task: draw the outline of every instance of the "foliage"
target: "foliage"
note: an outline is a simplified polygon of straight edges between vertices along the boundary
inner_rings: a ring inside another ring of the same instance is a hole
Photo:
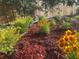
[[[45,16],[41,16],[40,15],[39,20],[45,20],[47,18]]]
[[[22,18],[16,19],[14,26],[18,28],[20,31],[20,33],[23,33],[26,29],[27,31],[28,27],[30,27],[33,23],[33,18],[29,16],[26,18]]]
[[[28,58],[29,59],[34,59],[32,58],[37,59],[44,59],[45,55],[46,52],[44,47],[40,45],[36,45],[35,43],[35,45],[31,45],[28,39],[26,38],[22,38],[21,41],[18,42],[15,48],[16,49],[12,56],[14,56],[11,58],[16,59],[24,59]]]
[[[68,22],[72,19],[70,17],[66,17],[66,20],[64,20]]]
[[[64,38],[60,38],[59,42],[58,46],[59,44],[60,49],[61,49],[66,53],[67,57],[67,59],[75,59],[79,58],[79,42],[78,37],[79,33],[78,35],[77,31],[74,31],[74,35],[72,32],[73,31],[67,30],[64,36],[62,37]]]
[[[73,50],[67,57],[67,59],[77,59],[77,57],[74,52]]]
[[[41,28],[41,32],[46,34],[50,33],[50,29],[48,25],[46,24],[44,24]]]
[[[76,20],[79,20],[79,16],[74,16],[75,21]]]
[[[58,21],[61,21],[62,17],[63,16],[58,15],[56,17],[55,15],[55,19]]]
[[[17,28],[13,27],[8,27],[4,29],[0,29],[0,52],[6,53],[11,52],[12,52],[15,45],[18,40],[19,40],[20,36],[19,32],[18,32]]]
[[[37,0],[0,0],[0,4],[11,6],[15,9],[17,10],[18,14],[22,15],[26,15],[33,14],[35,10],[41,8],[37,3],[38,3]],[[44,9],[51,8],[56,5],[60,3],[66,4],[70,6],[74,5],[72,4],[75,3],[75,0],[41,0],[42,2],[42,6],[44,6],[46,8]],[[78,1],[77,0],[77,2],[78,2]]]
[[[56,27],[56,22],[54,18],[51,22],[51,27],[54,28]]]
[[[42,19],[38,21],[38,26],[39,26],[41,31],[39,31],[46,34],[50,32],[50,21],[49,23],[48,19]]]
[[[33,14],[34,10],[38,8],[36,4],[36,0],[0,0],[0,4],[5,5],[12,6],[16,11],[17,9],[18,14],[22,15],[26,15],[24,16],[31,14]]]
[[[47,9],[48,5],[51,9],[53,5],[54,6],[60,3],[67,4],[68,6],[72,6],[74,2],[75,3],[77,2],[75,0],[43,0],[43,5],[45,5]],[[78,2],[79,2],[78,0],[77,3]]]
[[[41,18],[38,22],[38,26],[40,27],[44,25],[42,24],[46,24],[50,25],[50,24],[48,20],[49,19],[43,18]]]
[[[71,23],[69,22],[63,21],[62,23],[62,27],[67,29],[71,27]]]

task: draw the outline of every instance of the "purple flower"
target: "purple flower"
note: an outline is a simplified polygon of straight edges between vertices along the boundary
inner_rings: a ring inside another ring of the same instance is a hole
[[[77,29],[79,32],[79,27]]]
[[[72,18],[71,19],[71,23],[74,24],[78,24],[79,22],[76,20]]]
[[[62,19],[65,20],[66,20],[67,16],[63,16]]]

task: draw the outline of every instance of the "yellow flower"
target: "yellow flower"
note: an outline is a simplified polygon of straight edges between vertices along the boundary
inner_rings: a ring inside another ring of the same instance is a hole
[[[59,44],[58,44],[60,48],[66,47],[65,46],[65,41],[62,39],[60,39],[59,42]]]
[[[75,34],[77,31],[78,30],[74,30]]]
[[[76,44],[73,44],[72,47],[74,51],[77,51],[78,47]]]
[[[70,41],[72,42],[76,42],[77,40],[77,39],[74,35],[70,35],[69,38]]]
[[[71,35],[72,33],[72,31],[68,30],[66,31],[66,35]]]
[[[65,46],[65,53],[68,53],[66,54],[70,53],[71,49],[71,47],[69,46]]]
[[[39,28],[40,27],[46,24],[49,26],[50,26],[50,22],[49,21],[45,19],[46,20],[40,20],[38,23]]]
[[[70,40],[69,39],[69,36],[67,35],[66,35],[62,38],[66,41]]]

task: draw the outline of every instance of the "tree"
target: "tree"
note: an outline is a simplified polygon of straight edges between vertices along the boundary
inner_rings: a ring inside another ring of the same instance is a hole
[[[17,12],[21,15],[25,15],[30,14],[37,8],[36,3],[36,1],[34,0],[0,0],[0,4],[11,6],[13,6],[13,8],[17,10]]]
[[[67,4],[68,6],[72,6],[74,2],[75,4],[76,2],[79,3],[79,0],[43,0],[43,5],[49,6],[50,8],[60,3]]]
[[[37,0],[0,0],[0,3],[5,4],[3,5],[14,6],[15,10],[16,9],[19,14],[24,15],[32,14],[34,11],[35,10],[41,7],[39,6],[37,6],[37,1],[36,3]],[[75,4],[76,2],[77,1],[78,1],[77,4],[79,2],[79,1],[79,0],[45,0],[41,0],[42,2],[42,7],[43,5],[45,9],[47,9],[51,8],[56,5],[60,3],[66,4],[70,6],[72,6],[74,2]],[[41,1],[39,0],[38,0],[38,2]]]

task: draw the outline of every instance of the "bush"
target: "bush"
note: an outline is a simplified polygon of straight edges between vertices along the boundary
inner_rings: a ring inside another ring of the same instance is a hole
[[[74,51],[71,51],[71,54],[70,52],[66,59],[78,59]]]
[[[63,16],[58,15],[56,17],[55,15],[55,19],[58,21],[61,21],[62,17]]]
[[[50,27],[46,24],[44,24],[41,28],[41,33],[48,34],[50,33]]]
[[[69,22],[71,21],[71,18],[70,17],[66,17],[66,20],[64,21]]]
[[[22,18],[16,19],[14,26],[18,28],[20,31],[20,33],[22,33],[28,29],[33,23],[33,18],[29,16],[26,18]]]
[[[51,27],[54,28],[56,27],[56,21],[53,19],[51,22]]]
[[[39,20],[45,20],[47,18],[45,16],[41,16],[40,15]]]
[[[62,23],[62,27],[66,29],[70,28],[71,27],[71,23],[69,22],[63,21]]]
[[[76,20],[79,20],[79,16],[74,16],[75,21]]]
[[[40,32],[46,34],[50,33],[50,21],[49,23],[48,19],[43,19],[38,21],[38,25],[40,28]]]
[[[15,45],[18,40],[19,40],[20,36],[19,31],[18,33],[17,28],[13,27],[8,27],[4,29],[0,29],[0,52],[6,53],[7,55],[8,52],[12,52]]]

